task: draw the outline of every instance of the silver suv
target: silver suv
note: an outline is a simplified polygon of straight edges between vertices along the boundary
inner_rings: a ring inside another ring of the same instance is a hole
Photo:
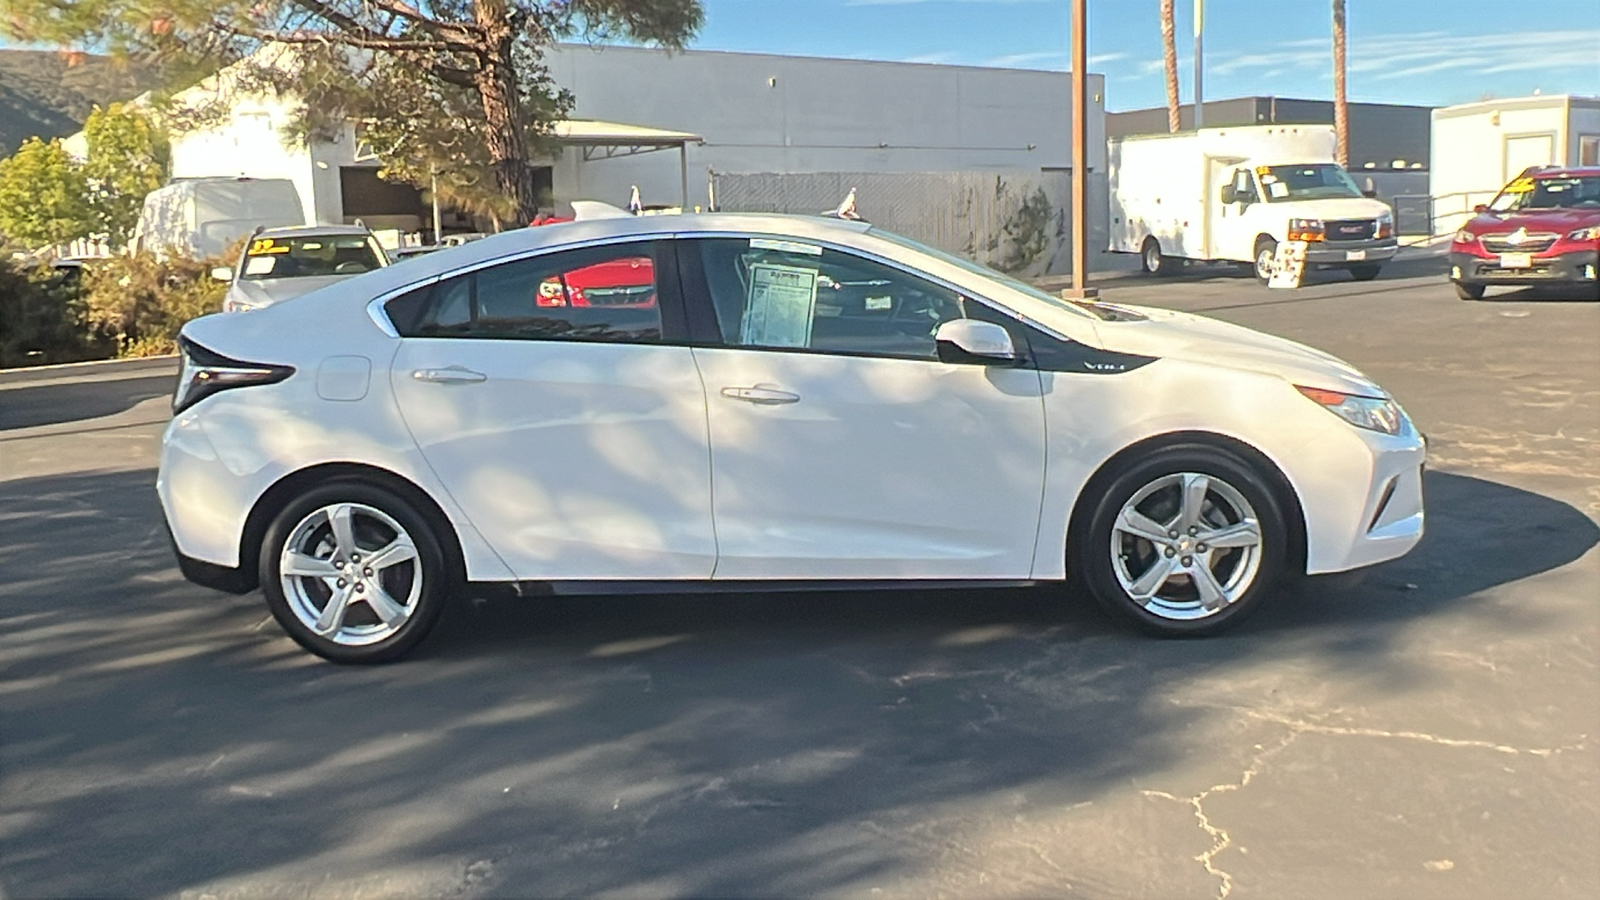
[[[235,267],[218,267],[211,272],[214,278],[231,283],[223,302],[223,312],[242,312],[260,308],[304,294],[352,276],[389,265],[389,259],[368,229],[362,226],[319,225],[261,229],[249,239]]]

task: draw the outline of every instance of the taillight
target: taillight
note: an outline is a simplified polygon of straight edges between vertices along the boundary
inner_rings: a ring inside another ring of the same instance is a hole
[[[295,373],[294,367],[280,365],[246,362],[225,357],[198,344],[186,337],[179,336],[179,348],[181,367],[172,405],[174,414],[179,413],[211,395],[230,388],[278,383]]]

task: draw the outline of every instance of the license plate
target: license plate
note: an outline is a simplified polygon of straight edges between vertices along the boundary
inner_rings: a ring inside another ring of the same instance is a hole
[[[1367,255],[1365,250],[1352,250],[1346,252],[1346,261],[1360,261],[1365,260]]]
[[[1531,254],[1525,253],[1511,253],[1499,255],[1500,268],[1513,269],[1528,268],[1532,266]]]

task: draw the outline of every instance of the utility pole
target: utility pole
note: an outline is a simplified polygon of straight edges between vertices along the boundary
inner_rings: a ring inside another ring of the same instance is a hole
[[[1346,88],[1346,0],[1333,0],[1334,105],[1336,136],[1336,162],[1342,167],[1348,168],[1348,106]]]
[[[1086,0],[1072,0],[1070,64],[1072,79],[1071,138],[1072,184],[1071,233],[1072,287],[1063,291],[1062,296],[1069,299],[1095,299],[1099,292],[1087,287],[1089,217],[1088,212],[1088,110],[1086,33],[1087,25]]]
[[[1194,0],[1193,30],[1194,34],[1194,127],[1197,132],[1203,126],[1202,50],[1203,14],[1204,0]]]

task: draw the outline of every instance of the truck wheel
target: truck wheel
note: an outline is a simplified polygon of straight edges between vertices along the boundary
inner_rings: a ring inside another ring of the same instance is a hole
[[[1166,274],[1170,271],[1171,263],[1168,257],[1163,255],[1158,241],[1153,237],[1147,237],[1141,248],[1141,268],[1147,274],[1155,276],[1161,276]]]
[[[1370,281],[1376,279],[1381,270],[1381,266],[1373,264],[1366,265],[1352,266],[1348,269],[1355,281]]]
[[[1270,280],[1278,242],[1269,237],[1262,237],[1256,243],[1254,253],[1255,262],[1254,267],[1256,279],[1265,286]]]
[[[1454,288],[1459,299],[1472,301],[1481,300],[1485,294],[1485,286],[1480,284],[1473,284],[1455,283]]]

